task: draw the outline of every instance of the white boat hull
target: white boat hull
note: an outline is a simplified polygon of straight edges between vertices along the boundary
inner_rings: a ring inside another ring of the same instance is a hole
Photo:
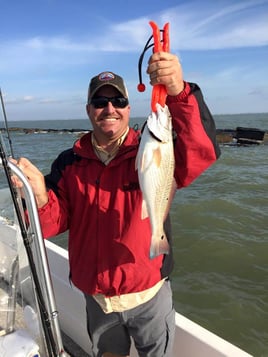
[[[55,295],[60,318],[60,324],[63,331],[75,341],[86,351],[90,354],[90,345],[87,333],[86,326],[85,301],[81,292],[69,283],[69,275],[68,252],[50,241],[45,241],[46,245]],[[252,356],[216,335],[198,325],[179,313],[176,313],[176,332],[173,356],[178,357],[251,357]],[[131,353],[131,357],[137,357],[137,353],[133,347]]]
[[[86,322],[85,301],[82,293],[69,282],[69,271],[68,252],[47,239],[45,243],[50,270],[56,301],[56,305],[59,315],[60,329],[67,335],[79,346],[90,355],[90,351],[91,347],[86,327]],[[252,356],[230,343],[193,322],[179,313],[176,313],[176,332],[173,356],[178,357],[251,357]],[[4,271],[1,267],[2,262],[12,255],[13,246],[12,241],[16,240],[16,229],[4,220],[0,220],[0,261],[1,275],[4,277],[10,274],[9,270]],[[131,357],[138,357],[137,353],[133,345],[131,352]],[[2,197],[0,190],[0,202]]]

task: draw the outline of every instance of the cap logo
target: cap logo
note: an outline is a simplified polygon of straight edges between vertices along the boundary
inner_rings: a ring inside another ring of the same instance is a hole
[[[104,72],[99,75],[99,80],[102,81],[107,81],[115,79],[115,77],[113,73],[109,72]]]

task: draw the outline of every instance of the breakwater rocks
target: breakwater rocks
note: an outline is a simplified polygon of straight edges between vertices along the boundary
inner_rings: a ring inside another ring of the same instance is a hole
[[[237,129],[217,129],[216,133],[217,137],[218,144],[238,144],[242,145],[259,144],[268,144],[268,131],[263,130],[254,128],[240,127],[235,128]],[[9,130],[11,132],[16,132],[24,134],[38,134],[55,133],[64,134],[73,133],[78,135],[82,135],[89,131],[85,129],[55,129],[47,128],[49,129],[37,128],[28,128],[14,127],[10,127]],[[1,133],[7,130],[4,128],[0,128]],[[138,129],[137,125],[134,126],[135,130]]]
[[[15,132],[27,134],[49,133],[77,133],[86,132],[89,130],[81,129],[52,129],[34,128],[28,128],[14,127],[10,127],[9,130],[11,132]],[[0,128],[1,133],[2,132],[4,132],[7,130],[4,128]]]
[[[264,144],[268,144],[268,133],[267,131],[256,128],[244,127],[238,127],[234,130],[235,129],[217,129],[217,139],[218,143],[223,144],[232,144],[245,145],[249,145],[256,144],[254,145]]]

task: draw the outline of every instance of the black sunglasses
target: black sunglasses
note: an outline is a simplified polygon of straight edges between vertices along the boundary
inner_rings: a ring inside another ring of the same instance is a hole
[[[125,108],[128,104],[129,103],[127,98],[123,97],[114,97],[98,96],[100,97],[95,97],[91,99],[90,104],[94,106],[94,108],[105,108],[108,104],[110,101],[114,107],[117,108]]]

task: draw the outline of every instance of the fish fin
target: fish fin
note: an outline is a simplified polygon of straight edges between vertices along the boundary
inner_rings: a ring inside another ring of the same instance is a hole
[[[152,259],[162,254],[169,254],[170,250],[170,248],[168,240],[164,232],[163,234],[160,238],[156,239],[155,240],[152,236],[152,240],[150,248],[150,259]]]
[[[153,161],[157,167],[160,167],[161,162],[162,158],[161,151],[160,147],[157,147],[153,152]]]
[[[146,202],[143,198],[141,212],[141,218],[142,220],[147,218],[149,216]]]
[[[142,173],[145,172],[150,166],[151,164],[154,160],[154,149],[150,150],[146,150],[143,152],[138,153],[136,157],[135,164],[136,170],[139,170],[141,174]]]
[[[143,172],[144,171],[145,161],[145,157],[144,153],[140,153],[138,152],[137,156],[136,154],[135,163],[135,168],[136,172],[140,167],[140,172]]]

